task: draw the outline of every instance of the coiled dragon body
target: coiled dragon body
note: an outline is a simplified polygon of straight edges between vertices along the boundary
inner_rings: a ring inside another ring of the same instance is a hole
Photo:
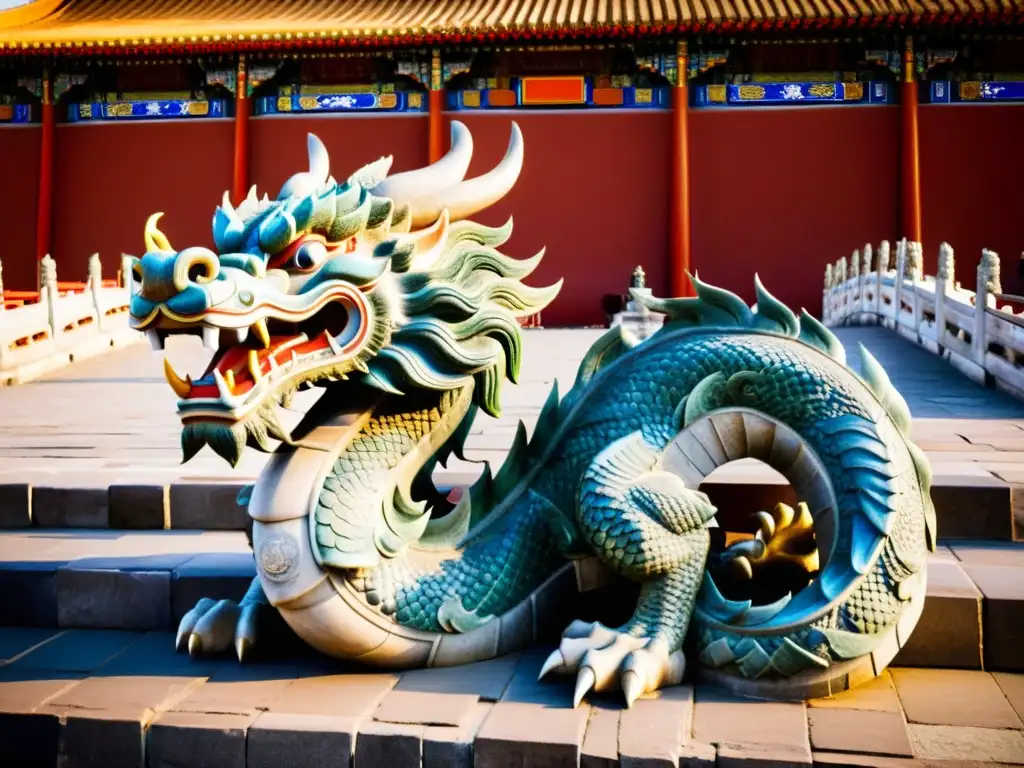
[[[534,289],[522,284],[541,257],[519,262],[497,252],[511,232],[464,221],[509,191],[522,165],[522,139],[516,126],[506,158],[489,174],[463,182],[473,144],[464,126],[453,122],[452,150],[429,168],[387,177],[389,158],[376,162],[339,184],[330,177],[326,149],[310,136],[310,170],[288,180],[276,201],[249,199],[236,209],[226,199],[213,220],[218,253],[197,247],[176,252],[150,219],[146,254],[136,263],[132,321],[158,344],[169,333],[195,333],[216,350],[208,370],[195,380],[165,369],[179,397],[186,459],[207,445],[234,464],[246,446],[277,451],[247,498],[258,577],[242,602],[202,600],[182,621],[177,643],[195,654],[235,646],[241,659],[258,641],[256,615],[272,605],[301,638],[328,654],[391,667],[446,665],[485,659],[529,645],[587,558],[641,585],[634,616],[621,628],[574,621],[541,673],[575,673],[577,702],[589,691],[621,686],[627,700],[683,679],[685,650],[705,675],[746,694],[793,699],[834,692],[880,673],[914,627],[924,597],[926,553],[936,540],[927,461],[909,439],[910,413],[878,364],[863,350],[864,379],[846,368],[842,346],[806,312],[799,318],[757,285],[757,305],[693,279],[696,298],[639,300],[667,317],[663,329],[641,344],[620,328],[609,331],[588,353],[568,394],[552,390],[530,440],[521,426],[505,464],[493,475],[489,468],[452,508],[430,481],[434,467],[462,449],[477,412],[499,413],[502,381],[517,376],[521,352],[519,321],[551,302],[559,288]],[[757,533],[726,546],[713,529],[716,509],[698,486],[719,465],[752,456],[786,475],[801,502],[795,510],[782,504],[757,516]],[[285,431],[273,409],[296,388],[315,385],[326,391],[294,432]]]

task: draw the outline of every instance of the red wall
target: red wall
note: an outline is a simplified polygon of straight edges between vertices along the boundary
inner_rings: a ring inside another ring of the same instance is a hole
[[[232,170],[233,125],[230,120],[187,121],[115,124],[110,123],[58,125],[56,134],[53,250],[60,280],[85,280],[89,255],[98,251],[103,262],[104,276],[112,279],[119,267],[121,252],[140,256],[144,251],[143,231],[146,219],[154,212],[164,211],[159,226],[177,250],[192,245],[212,246],[211,220],[224,191],[230,187]]]
[[[1024,105],[929,105],[921,107],[919,118],[922,202],[922,223],[926,272],[933,274],[939,246],[944,241],[953,246],[956,257],[956,276],[966,287],[974,289],[976,268],[983,247],[994,251],[1001,256],[1003,290],[1020,294],[1024,287],[1017,273],[1018,262],[1024,247]]]
[[[275,199],[283,183],[294,174],[308,169],[307,134],[314,133],[323,141],[331,157],[331,173],[339,183],[363,166],[389,154],[395,158],[391,170],[395,172],[421,167],[427,164],[427,120],[426,115],[376,116],[326,115],[310,117],[291,116],[254,118],[251,122],[251,138],[250,171],[251,182],[258,185],[259,194],[267,193],[271,199]]]
[[[35,249],[40,159],[39,155],[41,131],[39,126],[2,126],[0,131],[0,193],[0,260],[3,269],[2,280],[6,290],[35,290],[37,281]]]
[[[899,118],[897,107],[806,107],[785,109],[690,110],[690,128],[692,261],[702,280],[725,287],[753,302],[753,277],[756,271],[767,289],[792,308],[806,307],[812,314],[820,313],[825,265],[869,242],[892,241],[897,234]]]
[[[525,145],[524,166],[516,186],[504,200],[475,217],[479,222],[496,226],[514,215],[514,234],[502,251],[518,258],[530,257],[546,246],[544,261],[527,282],[538,287],[566,278],[560,296],[542,313],[545,326],[604,324],[601,295],[626,293],[633,268],[641,263],[656,294],[666,289],[667,275],[669,173],[665,161],[669,144],[670,114],[664,111],[636,112],[559,112],[483,113],[448,115],[464,122],[474,137],[474,157],[468,176],[484,173],[500,161],[507,148],[513,118],[522,129]]]

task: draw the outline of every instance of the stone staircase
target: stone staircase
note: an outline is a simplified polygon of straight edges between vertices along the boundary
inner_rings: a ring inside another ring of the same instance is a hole
[[[1024,765],[1024,543],[1014,542],[1013,490],[976,478],[939,478],[933,491],[942,546],[930,559],[928,598],[916,632],[894,660],[891,673],[847,694],[806,704],[751,702],[699,684],[675,687],[623,711],[617,697],[597,697],[573,711],[570,682],[536,683],[537,670],[550,647],[466,667],[395,674],[355,668],[323,658],[291,639],[279,654],[242,667],[230,656],[195,661],[172,650],[177,621],[201,597],[240,599],[255,572],[244,532],[245,513],[233,503],[238,486],[194,484],[77,489],[1,489],[6,530],[0,531],[0,654],[0,766],[211,766],[596,766],[941,765],[975,761]],[[788,488],[767,483],[708,484],[705,489],[722,511],[722,525],[736,531],[748,514],[787,497]],[[606,590],[581,595],[576,606],[584,615],[609,600]]]

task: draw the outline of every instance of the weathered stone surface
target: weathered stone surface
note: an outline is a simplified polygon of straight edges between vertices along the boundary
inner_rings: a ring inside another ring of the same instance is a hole
[[[108,491],[109,521],[110,527],[116,529],[137,529],[144,530],[169,528],[169,494],[167,485],[153,484],[119,484],[110,486]]]
[[[243,484],[197,483],[175,483],[170,486],[169,496],[170,510],[170,527],[176,529],[233,530],[244,530],[248,520],[247,511],[237,504],[237,496]]]
[[[986,728],[1024,728],[1022,723],[991,674],[986,672],[961,670],[893,669],[892,673],[907,719],[910,723],[955,726],[976,726]]]
[[[810,749],[791,745],[742,743],[736,744],[722,742],[717,746],[717,767],[722,768],[804,768],[813,764]]]
[[[289,685],[280,696],[269,705],[269,711],[296,714],[329,712],[334,715],[359,719],[370,716],[383,698],[395,685],[398,679],[397,675],[382,673],[324,675],[298,679]]]
[[[717,757],[717,750],[713,745],[692,741],[688,741],[680,746],[679,768],[715,768]]]
[[[225,666],[216,670],[208,680],[173,706],[173,712],[214,713],[240,715],[256,714],[270,708],[303,673],[302,665],[294,664],[262,662],[254,665],[244,665]]]
[[[977,539],[1011,541],[1013,534],[1013,515],[1010,485],[994,476],[967,476],[945,475],[932,486],[932,497],[936,512],[937,527],[943,539]]]
[[[814,764],[834,768],[924,768],[924,763],[914,759],[889,757],[873,755],[840,753],[819,752],[815,751],[813,755]]]
[[[810,754],[805,706],[801,703],[769,702],[743,698],[706,686],[698,686],[696,690],[694,714],[693,737],[695,741],[720,745],[719,752],[719,762],[722,758],[721,744],[742,745],[770,745],[787,747],[796,752]]]
[[[969,575],[985,597],[983,612],[984,616],[984,647],[985,665],[988,670],[1011,671],[1024,671],[1024,656],[1020,653],[1024,644],[1024,568],[1020,567],[997,565],[976,565],[968,563],[965,567]]]
[[[139,634],[127,631],[70,629],[62,632],[47,643],[38,646],[9,665],[14,669],[73,672],[87,673],[95,671],[122,652],[139,639]]]
[[[617,768],[619,764],[619,738],[621,715],[621,710],[603,702],[593,705],[581,749],[580,768]]]
[[[383,699],[373,715],[374,720],[382,722],[400,724],[450,726],[456,727],[461,726],[475,708],[479,698],[472,694],[455,694],[392,690]]]
[[[191,768],[246,768],[246,734],[249,727],[256,718],[255,714],[242,715],[217,713],[169,712],[159,716],[149,726],[147,738],[147,758],[148,768],[180,768],[185,765]]]
[[[438,726],[427,727],[423,736],[423,768],[474,768],[474,741],[479,728],[490,713],[493,705],[489,703],[478,702],[460,727]]]
[[[680,744],[689,739],[693,720],[693,688],[689,686],[675,686],[636,700],[632,707],[622,712],[619,727],[619,741],[620,763],[625,768],[675,768],[680,758]]]
[[[169,628],[171,624],[170,601],[170,572],[165,570],[133,571],[86,568],[76,563],[57,571],[57,592],[58,626],[65,627],[113,628],[144,630]]]
[[[0,483],[0,529],[11,528],[24,528],[31,527],[32,523],[31,507],[32,501],[32,485],[25,483]]]
[[[132,708],[124,709],[117,708],[100,710],[76,709],[63,713],[60,741],[60,765],[70,768],[145,768],[145,755],[143,744],[150,713]]]
[[[882,712],[901,713],[902,711],[898,695],[890,673],[887,669],[879,676],[867,682],[834,696],[827,698],[812,699],[807,702],[809,708],[829,708],[867,710]]]
[[[1024,756],[1024,731],[986,727],[910,724],[908,728],[916,758],[927,761],[960,761],[1019,764]]]
[[[53,639],[59,634],[59,630],[46,628],[20,627],[0,627],[0,668],[24,654]]]
[[[509,684],[520,658],[517,653],[491,660],[455,667],[415,670],[405,672],[395,688],[396,691],[417,691],[429,693],[472,694],[485,701],[495,701],[499,700]]]
[[[280,768],[284,766],[336,766],[343,768],[351,765],[355,742],[356,722],[353,718],[333,715],[303,713],[263,712],[249,728],[247,746],[247,768]]]
[[[57,627],[57,599],[56,576],[53,564],[48,562],[9,562],[0,563],[0,624],[10,626]]]
[[[60,721],[55,713],[38,711],[49,700],[78,683],[80,676],[74,673],[58,672],[38,673],[32,670],[21,670],[8,667],[0,669],[0,764],[16,766],[56,766],[60,729]]]
[[[998,672],[995,672],[993,677],[1005,696],[1020,718],[1024,721],[1024,675]]]
[[[46,485],[35,485],[32,492],[32,513],[34,524],[39,527],[48,528],[109,528],[108,492],[106,487],[57,487]]]
[[[405,768],[409,766],[420,766],[422,762],[423,738],[426,727],[421,725],[389,723],[366,720],[359,726],[355,749],[354,768]]]
[[[252,553],[202,553],[191,558],[174,570],[171,582],[171,619],[173,627],[201,599],[205,597],[217,600],[228,599],[239,601],[245,594],[256,574]]]
[[[875,753],[896,756],[913,756],[907,733],[903,716],[900,712],[837,708],[813,708],[808,711],[811,746],[813,750]]]
[[[907,667],[941,667],[982,669],[982,595],[958,562],[931,559],[928,568],[927,597],[918,623],[907,644],[897,653],[891,665]]]

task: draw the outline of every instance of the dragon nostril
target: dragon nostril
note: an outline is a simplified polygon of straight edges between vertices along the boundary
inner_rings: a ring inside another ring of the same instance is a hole
[[[207,265],[201,262],[196,262],[189,267],[188,272],[188,281],[195,283],[199,283],[209,276],[209,271]]]

